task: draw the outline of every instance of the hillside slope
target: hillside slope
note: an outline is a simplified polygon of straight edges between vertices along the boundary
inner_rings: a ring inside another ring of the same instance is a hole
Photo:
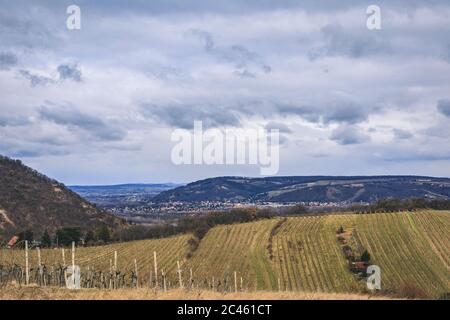
[[[308,292],[351,292],[363,290],[366,283],[350,272],[340,244],[337,240],[336,231],[340,226],[353,233],[360,245],[368,250],[372,257],[371,263],[380,266],[382,274],[382,288],[388,291],[397,292],[407,289],[422,292],[430,297],[439,297],[450,290],[450,212],[429,211],[413,213],[396,213],[365,215],[346,214],[308,217],[289,218],[283,222],[281,218],[251,223],[216,227],[208,233],[191,259],[186,263],[186,268],[193,268],[195,274],[208,278],[215,277],[232,281],[234,270],[244,279],[244,287],[251,289],[268,290],[277,290],[279,277],[281,290]]]
[[[100,224],[106,224],[112,228],[119,227],[123,222],[86,201],[60,183],[45,176],[24,165],[19,161],[0,156],[0,239],[5,239],[23,230],[30,229],[38,236],[46,229],[50,232],[54,232],[58,228],[66,226],[75,226],[85,230],[89,228],[94,228]]]
[[[450,199],[450,178],[439,178],[412,176],[360,176],[350,177],[314,176],[294,177],[275,177],[257,178],[235,177],[222,177],[212,178],[191,183],[187,185],[163,192],[152,199],[157,202],[180,201],[192,202],[199,201],[259,201],[282,202],[309,202],[313,201],[324,202],[357,202],[361,201],[370,202],[383,198],[393,197],[402,199],[416,197]]]
[[[192,253],[190,246],[191,235],[181,235],[168,238],[121,243],[106,246],[77,249],[77,262],[85,273],[88,267],[108,272],[115,251],[118,251],[118,269],[127,273],[128,281],[137,261],[139,284],[147,287],[150,279],[155,280],[153,269],[153,251],[157,252],[159,271],[158,280],[161,288],[161,269],[166,272],[167,287],[176,288],[179,281],[175,262],[180,261],[183,284],[187,285],[192,271],[194,285],[204,289],[211,289],[214,282],[214,291],[234,291],[234,272],[236,272],[238,288],[248,291],[279,291],[346,293],[353,293],[365,290],[365,282],[350,271],[335,230],[341,226],[352,234],[356,243],[369,251],[373,263],[381,267],[382,288],[385,293],[419,293],[423,297],[438,298],[450,292],[450,211],[425,211],[411,213],[389,213],[365,215],[345,214],[282,218],[277,218],[247,223],[217,226],[211,229]],[[24,265],[23,250],[14,252],[0,252],[0,264],[14,263]],[[61,252],[57,250],[42,250],[43,263],[49,266],[61,264]],[[31,265],[37,264],[37,257],[35,252],[30,254]]]

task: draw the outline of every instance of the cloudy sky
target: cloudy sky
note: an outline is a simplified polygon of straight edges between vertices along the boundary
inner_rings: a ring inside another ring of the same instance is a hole
[[[67,184],[102,184],[136,182],[185,182],[213,176],[230,175],[259,176],[259,166],[191,165],[175,166],[171,161],[171,133],[178,128],[191,129],[195,120],[201,120],[209,128],[278,128],[281,133],[280,164],[279,175],[337,175],[408,174],[450,177],[450,1],[341,1],[241,0],[63,1],[0,1],[0,154],[16,158],[44,173]],[[81,30],[66,29],[66,7],[76,3],[81,9]],[[371,3],[381,7],[382,30],[368,30],[366,9]]]

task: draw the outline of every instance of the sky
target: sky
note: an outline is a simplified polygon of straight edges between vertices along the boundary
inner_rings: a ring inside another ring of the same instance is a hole
[[[183,183],[215,176],[260,176],[259,165],[176,165],[171,161],[172,133],[177,129],[192,129],[195,121],[202,121],[206,128],[230,129],[255,128],[278,129],[280,133],[280,159],[278,175],[353,175],[406,174],[450,177],[450,1],[440,1],[311,1],[274,0],[246,1],[155,0],[151,1],[0,1],[0,154],[19,159],[39,171],[66,184],[96,184],[176,182]],[[81,30],[70,30],[66,27],[67,7],[74,4],[81,8]],[[369,30],[366,25],[368,6],[375,4],[381,8],[381,30]]]

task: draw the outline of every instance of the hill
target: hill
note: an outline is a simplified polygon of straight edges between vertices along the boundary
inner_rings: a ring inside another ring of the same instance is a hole
[[[444,199],[450,199],[450,178],[421,177],[417,176],[358,176],[350,177],[314,176],[294,177],[276,177],[256,178],[234,177],[222,177],[212,178],[191,183],[187,185],[163,192],[152,199],[157,202],[182,201],[188,202],[205,201],[227,201],[240,202],[244,201],[277,202],[283,203],[290,202],[372,202],[382,198],[392,197],[402,199],[417,197]]]
[[[76,252],[76,262],[85,274],[89,268],[109,274],[115,250],[118,256],[117,269],[126,274],[126,282],[131,285],[132,273],[137,265],[140,287],[147,287],[155,284],[155,275],[153,271],[153,252],[157,251],[159,287],[163,287],[161,272],[165,272],[167,288],[178,288],[177,260],[180,262],[183,283],[187,287],[192,272],[192,283],[202,289],[221,291],[234,291],[234,271],[237,276],[237,285],[240,290],[252,292],[269,291],[344,293],[360,293],[365,291],[365,282],[350,270],[336,231],[342,226],[349,246],[359,255],[362,247],[367,249],[371,256],[371,263],[380,266],[382,279],[382,294],[393,294],[398,297],[420,297],[439,298],[450,292],[450,255],[448,249],[450,245],[450,211],[424,211],[409,213],[341,214],[267,219],[254,222],[219,226],[211,228],[196,248],[192,248],[192,235],[186,234],[167,238],[120,243],[98,247],[79,248]],[[47,266],[58,265],[62,263],[60,250],[51,249],[42,250],[42,261]],[[12,253],[0,252],[0,264],[14,263],[24,265],[23,251],[17,250]],[[37,262],[36,252],[31,252],[30,265],[35,266]]]
[[[101,224],[105,224],[112,228],[120,227],[123,222],[88,202],[62,184],[43,175],[24,165],[19,161],[0,156],[0,238],[4,240],[21,231],[28,229],[32,230],[38,238],[45,229],[52,233],[58,228],[65,227],[79,227],[83,230],[94,228]]]

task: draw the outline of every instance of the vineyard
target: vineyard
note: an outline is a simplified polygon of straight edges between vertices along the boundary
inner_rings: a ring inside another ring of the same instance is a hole
[[[189,243],[193,235],[187,234],[168,238],[121,243],[97,247],[84,247],[75,249],[75,263],[82,268],[82,278],[95,271],[107,276],[116,271],[131,281],[122,283],[123,287],[157,287],[161,288],[196,287],[220,292],[249,291],[332,292],[341,293],[365,291],[365,281],[350,271],[349,266],[337,237],[336,230],[341,227],[349,233],[353,241],[370,252],[372,264],[380,266],[382,273],[382,288],[385,293],[416,290],[427,297],[438,298],[450,292],[450,213],[441,211],[425,211],[410,213],[347,214],[278,218],[238,224],[217,226],[211,229],[191,253]],[[47,270],[71,264],[71,248],[65,248],[65,257],[60,249],[40,249],[41,263]],[[15,266],[23,273],[25,266],[24,249],[1,249],[0,254],[0,269]],[[29,267],[34,271],[39,269],[37,249],[31,248],[29,252]],[[155,269],[155,252],[157,257],[157,269]]]

